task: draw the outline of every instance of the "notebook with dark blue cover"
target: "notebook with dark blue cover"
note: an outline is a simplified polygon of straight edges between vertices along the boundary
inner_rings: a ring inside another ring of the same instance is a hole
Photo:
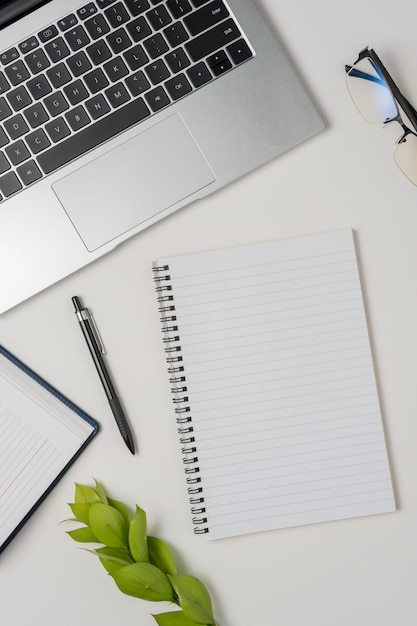
[[[0,553],[6,547],[80,454],[95,436],[99,429],[98,423],[61,393],[0,345]]]

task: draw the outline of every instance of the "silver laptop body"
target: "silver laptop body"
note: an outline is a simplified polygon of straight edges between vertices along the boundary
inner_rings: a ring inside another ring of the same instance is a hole
[[[7,20],[0,33],[0,313],[5,311],[103,255],[128,238],[189,203],[216,190],[321,130],[324,124],[252,0],[97,0],[88,3],[75,0],[53,0],[41,3],[25,0],[0,4],[0,18]],[[16,19],[23,8],[25,15]]]

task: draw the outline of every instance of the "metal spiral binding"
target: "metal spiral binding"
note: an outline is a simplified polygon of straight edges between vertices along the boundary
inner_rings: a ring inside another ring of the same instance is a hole
[[[202,534],[208,533],[206,511],[198,461],[197,450],[192,423],[192,419],[187,392],[186,379],[181,352],[180,339],[175,311],[174,297],[171,292],[172,288],[168,265],[153,266],[155,288],[158,295],[157,299],[162,327],[164,336],[163,340],[171,388],[180,438],[181,449],[190,499],[192,518],[195,534]]]

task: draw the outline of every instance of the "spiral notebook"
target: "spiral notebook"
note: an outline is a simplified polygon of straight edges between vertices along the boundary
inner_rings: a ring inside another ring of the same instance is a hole
[[[394,511],[395,506],[352,231],[345,230],[266,243],[160,259],[153,264],[168,370],[180,436],[195,531],[213,539],[306,524]]]
[[[0,345],[0,549],[0,553],[7,546],[98,431],[98,423],[85,413]]]

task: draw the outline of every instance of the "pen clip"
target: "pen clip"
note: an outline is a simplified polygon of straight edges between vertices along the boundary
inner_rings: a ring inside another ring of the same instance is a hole
[[[88,321],[95,340],[98,348],[101,354],[104,355],[106,354],[105,348],[97,327],[94,319],[89,309],[84,307],[81,312],[81,317],[84,321]]]

